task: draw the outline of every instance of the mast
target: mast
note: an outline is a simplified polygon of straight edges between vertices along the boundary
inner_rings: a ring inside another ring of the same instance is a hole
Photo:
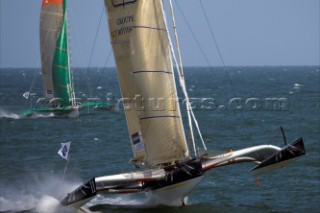
[[[189,98],[186,87],[185,79],[184,74],[182,62],[182,59],[180,51],[179,42],[176,25],[174,16],[174,12],[172,4],[172,1],[170,0],[170,7],[175,36],[176,44],[176,48],[178,52],[179,61],[179,65],[175,57],[175,54],[173,48],[172,41],[171,43],[169,32],[168,35],[170,42],[171,50],[174,60],[176,64],[178,74],[181,88],[185,97],[186,103],[186,108],[191,137],[194,150],[195,156],[198,156],[197,151],[196,153],[195,141],[194,137],[192,121],[194,122],[203,147],[206,155],[207,149],[203,138],[197,121],[193,111],[190,103]]]
[[[67,5],[65,5],[66,9],[65,10],[65,16],[67,28],[67,49],[68,61],[69,73],[68,71],[70,84],[69,96],[69,100],[71,100],[71,105],[72,107],[76,107],[76,100],[74,88],[74,84],[72,72],[71,59],[70,37],[69,30],[69,24],[68,9]]]
[[[182,59],[180,51],[178,35],[177,34],[176,22],[175,21],[173,8],[172,3],[172,1],[170,0],[170,8],[171,14],[174,30],[175,37],[176,43],[176,48],[178,53],[179,65],[180,69],[179,77],[184,85],[185,85],[184,73],[183,68]],[[189,109],[189,104],[190,106],[189,100],[190,99],[186,98],[186,109],[188,120],[189,127],[190,131],[190,134],[194,151],[195,156],[197,155],[196,151],[194,135],[193,131],[192,120]]]
[[[169,40],[166,26],[162,10],[161,0],[105,0],[108,17],[110,35],[115,58],[120,86],[134,158],[134,162],[152,166],[162,164],[169,164],[186,159],[190,155],[186,142],[185,136],[174,78],[173,68],[171,58]]]

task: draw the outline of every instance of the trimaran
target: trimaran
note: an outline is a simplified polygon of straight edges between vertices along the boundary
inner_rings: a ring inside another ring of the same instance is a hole
[[[106,102],[99,101],[80,103],[76,101],[70,58],[68,25],[67,0],[43,0],[42,2],[40,16],[40,47],[42,70],[42,77],[44,93],[45,97],[38,100],[41,106],[27,110],[22,113],[22,116],[27,117],[31,117],[35,114],[42,114],[53,113],[54,117],[75,117],[79,115],[79,111],[89,107],[101,109],[111,109],[113,104]],[[27,92],[23,95],[27,98],[31,92]]]
[[[253,162],[257,164],[251,171],[255,176],[277,167],[282,167],[305,153],[303,140],[300,138],[282,148],[271,145],[260,145],[224,153],[214,156],[209,156],[206,152],[200,155],[196,150],[193,135],[192,137],[194,153],[189,150],[182,121],[174,75],[173,61],[175,63],[181,87],[186,100],[187,113],[191,134],[195,126],[201,137],[199,129],[189,102],[182,69],[176,60],[165,17],[164,9],[162,0],[104,0],[108,17],[109,29],[124,106],[133,154],[134,158],[131,162],[137,167],[135,171],[119,174],[95,177],[77,188],[62,199],[60,203],[64,206],[80,207],[98,194],[116,194],[145,192],[150,201],[157,204],[172,205],[184,205],[184,199],[199,183],[207,172],[218,167],[245,162]],[[154,106],[154,100],[159,103],[160,108]]]

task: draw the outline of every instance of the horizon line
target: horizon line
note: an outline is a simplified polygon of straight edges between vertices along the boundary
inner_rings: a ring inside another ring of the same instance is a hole
[[[226,67],[311,67],[320,66],[319,64],[314,64],[312,65],[230,65],[224,66]],[[192,66],[184,66],[184,68],[225,68],[222,65],[210,66],[194,65]],[[110,66],[106,67],[100,66],[93,66],[87,67],[79,66],[75,66],[70,69],[81,69],[100,68],[115,68],[116,70],[116,66]],[[9,67],[0,67],[0,69],[41,69],[41,67],[32,67],[26,66],[28,67],[24,67],[16,66],[18,67],[11,66],[7,66]]]

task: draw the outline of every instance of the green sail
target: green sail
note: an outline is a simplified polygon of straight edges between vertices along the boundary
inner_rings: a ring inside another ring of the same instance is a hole
[[[61,33],[60,34],[57,41],[56,48],[54,55],[52,67],[53,86],[54,88],[55,97],[60,99],[60,103],[61,107],[75,106],[75,100],[72,80],[71,77],[71,73],[69,60],[68,39],[68,28],[66,12],[66,0],[64,2],[64,14]]]

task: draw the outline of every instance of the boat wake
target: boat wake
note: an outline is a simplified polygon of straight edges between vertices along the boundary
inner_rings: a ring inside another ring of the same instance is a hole
[[[21,116],[13,112],[11,112],[5,109],[1,108],[0,109],[0,118],[5,118],[20,119],[21,117]]]
[[[32,115],[27,117],[25,116],[21,116],[21,118],[30,118],[28,119],[32,118],[30,119],[41,118],[50,118],[54,117],[54,113],[33,113]]]
[[[36,207],[34,208],[35,212],[51,213],[68,212],[72,213],[70,212],[72,212],[71,208],[69,211],[64,207],[61,207],[58,199],[55,198],[47,195],[42,196],[40,199],[37,203]]]
[[[137,194],[133,195],[108,195],[104,196],[102,195],[98,195],[84,206],[86,209],[90,209],[92,211],[97,211],[107,209],[127,209],[125,208],[134,209],[146,208],[150,207],[147,204],[147,200],[145,196],[140,196]]]
[[[49,118],[54,116],[54,114],[52,113],[34,113],[30,116],[26,117],[27,116],[20,115],[14,112],[7,109],[1,108],[0,109],[0,118],[5,118],[16,119],[33,118]]]
[[[159,203],[150,202],[150,201],[145,194],[146,193],[137,193],[139,194],[123,195],[108,195],[104,196],[102,195],[98,195],[84,206],[83,210],[86,211],[86,209],[89,213],[90,211],[94,212],[106,210],[111,209],[146,209],[161,208],[162,205],[157,204]],[[188,199],[186,196],[185,201],[186,205],[189,205]],[[166,205],[162,207],[165,208],[170,208],[170,204],[169,206]],[[173,205],[171,206],[175,206],[177,205]]]
[[[12,182],[12,185],[1,188],[0,203],[0,213],[20,213],[18,212],[29,213],[39,212],[44,213],[59,213],[63,212],[68,213],[72,213],[77,212],[74,208],[61,206],[60,204],[60,200],[62,196],[79,184],[79,182],[75,183],[61,183],[61,178],[49,176],[50,177],[39,178],[42,180],[32,185],[26,184],[28,185],[21,186],[21,183],[16,184]]]
[[[61,207],[60,209],[59,201],[55,198],[51,196],[45,195],[39,198],[33,195],[23,195],[25,196],[21,196],[15,197],[18,199],[14,201],[11,197],[10,199],[0,196],[0,212],[11,212],[9,213],[18,212],[35,212],[52,213],[56,213],[60,212]]]

